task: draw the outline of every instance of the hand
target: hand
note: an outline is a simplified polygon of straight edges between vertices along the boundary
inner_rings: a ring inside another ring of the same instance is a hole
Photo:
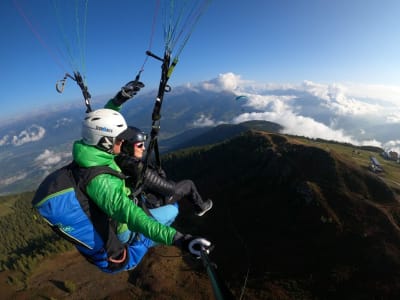
[[[141,88],[142,88],[145,86],[142,82],[134,80],[129,82],[124,86],[121,89],[122,96],[129,98],[127,99],[131,98],[139,92]]]
[[[135,80],[129,82],[121,88],[121,89],[116,95],[113,99],[113,103],[118,106],[120,106],[125,102],[135,96],[139,90],[145,86],[142,82]]]
[[[175,238],[174,241],[174,245],[178,246],[179,247],[184,251],[186,251],[193,255],[197,257],[201,257],[201,251],[205,251],[208,255],[209,254],[209,250],[211,246],[211,242],[201,237],[194,237],[189,234],[181,235],[183,234],[177,233]]]

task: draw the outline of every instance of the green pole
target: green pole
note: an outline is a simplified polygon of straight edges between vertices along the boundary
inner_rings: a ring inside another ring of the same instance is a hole
[[[235,299],[235,298],[221,277],[217,270],[216,265],[212,262],[210,260],[206,252],[207,251],[202,250],[201,253],[201,258],[206,269],[208,275],[211,282],[214,294],[216,300],[228,300]]]

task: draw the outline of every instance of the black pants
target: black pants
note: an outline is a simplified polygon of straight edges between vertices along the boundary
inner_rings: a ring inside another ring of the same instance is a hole
[[[191,180],[181,180],[183,181],[176,182],[175,185],[175,192],[171,200],[171,203],[179,201],[183,198],[187,198],[197,209],[202,209],[203,205],[203,201],[202,198],[198,192],[196,187],[193,181]]]

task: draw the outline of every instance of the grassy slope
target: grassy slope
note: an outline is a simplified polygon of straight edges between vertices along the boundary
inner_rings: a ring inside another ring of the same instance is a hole
[[[382,166],[385,171],[376,175],[378,176],[399,193],[400,193],[400,164],[396,162],[391,160],[387,160],[380,156],[381,152],[380,150],[374,151],[353,146],[348,144],[334,143],[330,142],[316,141],[299,137],[296,137],[292,140],[297,140],[307,145],[320,148],[329,151],[333,151],[340,155],[341,159],[345,160],[351,164],[357,165],[365,170],[370,170],[370,164],[371,166],[370,157],[372,156],[376,157]]]

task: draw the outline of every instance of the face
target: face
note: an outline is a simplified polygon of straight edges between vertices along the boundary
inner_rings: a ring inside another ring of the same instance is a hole
[[[121,150],[121,147],[124,140],[116,140],[113,147],[113,153],[117,155],[120,154]]]
[[[134,156],[139,159],[141,159],[143,156],[145,150],[145,146],[144,142],[138,142],[136,143],[135,143],[133,147],[134,147]]]

